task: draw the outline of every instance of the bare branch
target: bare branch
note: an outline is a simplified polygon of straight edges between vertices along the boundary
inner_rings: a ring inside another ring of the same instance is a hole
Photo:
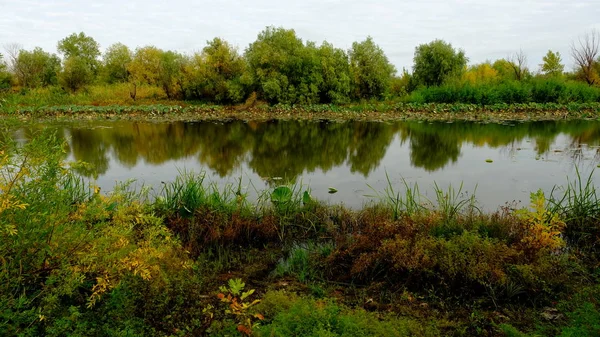
[[[14,72],[20,50],[24,49],[23,48],[21,44],[15,43],[8,43],[3,46],[5,50],[8,57],[8,64],[10,69]]]
[[[526,72],[527,57],[526,56],[522,49],[521,49],[516,53],[508,57],[507,59],[513,70],[514,71],[516,80],[521,81],[523,78]]]
[[[577,40],[571,43],[571,54],[575,61],[575,66],[580,69],[586,82],[590,85],[596,84],[597,76],[595,76],[594,64],[598,55],[600,44],[600,33],[596,30],[592,30],[591,32],[579,37]]]

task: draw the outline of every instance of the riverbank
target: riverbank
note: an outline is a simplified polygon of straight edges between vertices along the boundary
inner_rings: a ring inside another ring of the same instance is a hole
[[[532,192],[529,209],[509,204],[492,213],[481,212],[472,196],[466,197],[458,191],[437,189],[430,203],[423,203],[417,186],[390,186],[377,194],[378,204],[356,210],[319,203],[302,185],[278,186],[261,192],[258,201],[250,202],[241,184],[221,188],[205,183],[203,174],[184,173],[157,192],[120,182],[109,195],[86,183],[74,173],[79,164],[63,164],[63,144],[51,135],[41,135],[27,144],[3,143],[0,161],[0,248],[3,263],[0,275],[0,330],[13,335],[59,335],[114,334],[169,336],[206,335],[311,336],[427,336],[494,335],[523,336],[518,330],[540,335],[593,336],[600,321],[597,241],[600,212],[597,190],[585,176],[570,181],[553,196]]]
[[[170,104],[134,105],[73,105],[51,106],[5,106],[0,109],[1,116],[23,119],[97,119],[151,120],[156,121],[233,120],[255,121],[274,120],[323,120],[342,121],[353,120],[386,121],[409,120],[438,121],[451,121],[458,120],[487,122],[500,121],[524,121],[582,119],[600,119],[600,103],[540,104],[536,103],[518,104],[501,104],[486,106],[470,104],[426,104],[382,102],[345,105],[317,105],[297,106],[291,105],[225,106],[174,102]]]

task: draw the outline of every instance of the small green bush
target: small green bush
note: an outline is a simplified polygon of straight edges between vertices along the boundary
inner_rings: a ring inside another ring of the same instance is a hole
[[[303,298],[281,292],[266,293],[262,303],[256,308],[260,313],[260,309],[277,308],[265,314],[266,322],[255,331],[258,336],[357,336],[438,336],[439,332],[433,323],[423,324],[410,319],[385,315],[379,316],[360,309],[353,310],[337,304],[331,300],[318,300]]]

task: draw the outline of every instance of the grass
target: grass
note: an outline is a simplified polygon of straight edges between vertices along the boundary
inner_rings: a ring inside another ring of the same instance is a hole
[[[577,168],[575,179],[567,179],[567,185],[560,188],[554,188],[548,201],[549,207],[554,213],[559,214],[566,224],[564,235],[565,240],[569,243],[569,247],[572,247],[574,254],[578,254],[582,259],[595,260],[599,253],[598,238],[600,235],[600,202],[596,188],[592,181],[593,169],[585,180]],[[559,194],[562,190],[562,196]]]
[[[306,242],[293,245],[285,257],[279,260],[272,275],[276,277],[295,276],[299,282],[307,283],[308,281],[323,280],[323,274],[320,270],[319,259],[326,258],[330,255],[334,248],[331,243],[326,243]]]
[[[455,220],[457,216],[463,213],[471,215],[475,212],[480,212],[480,211],[476,204],[476,197],[475,199],[476,187],[469,197],[467,192],[463,192],[463,183],[461,183],[457,191],[450,183],[446,192],[434,182],[434,191],[436,199],[436,203],[435,209],[442,214],[445,221],[451,221]],[[429,201],[432,205],[433,202]]]
[[[413,319],[388,315],[379,315],[370,313],[363,309],[351,309],[332,300],[316,300],[304,298],[281,292],[270,292],[265,295],[263,302],[256,310],[270,310],[272,319],[262,324],[256,330],[256,336],[403,336],[438,336],[440,332],[433,322],[423,325]]]
[[[386,170],[386,177],[387,185],[383,192],[379,192],[370,185],[367,186],[376,194],[369,196],[374,197],[391,209],[393,215],[393,219],[396,220],[403,214],[410,216],[417,215],[425,209],[421,201],[421,195],[417,184],[411,185],[403,178],[401,179],[404,187],[404,194],[402,198],[399,191],[395,188]]]
[[[112,105],[141,105],[155,104],[161,101],[166,101],[166,96],[161,88],[150,86],[138,86],[136,101],[132,100],[129,94],[130,87],[126,82],[112,85],[91,85],[75,93],[69,93],[57,87],[51,87],[28,89],[23,88],[16,93],[5,95],[3,105],[6,106],[22,106],[37,107],[46,106],[79,105],[101,106]]]
[[[204,207],[217,211],[229,213],[236,211],[245,211],[249,209],[247,201],[247,195],[242,191],[241,178],[239,180],[237,185],[229,184],[221,188],[214,183],[205,183],[205,172],[198,173],[183,171],[172,182],[166,183],[163,182],[163,187],[161,192],[154,197],[156,201],[155,206],[160,212],[171,215],[177,214],[183,217],[189,217],[194,215],[196,211]]]
[[[445,221],[451,221],[459,215],[464,213],[471,214],[476,211],[481,212],[476,205],[475,191],[468,197],[468,193],[463,191],[463,184],[461,183],[457,191],[450,183],[447,191],[442,189],[434,182],[435,201],[430,200],[420,194],[419,187],[416,182],[411,186],[406,179],[401,178],[402,187],[404,192],[401,194],[398,188],[394,186],[387,172],[386,177],[387,185],[381,193],[368,184],[368,187],[375,193],[367,196],[373,198],[391,210],[393,219],[396,220],[403,216],[413,217],[421,214],[429,209],[441,214]]]

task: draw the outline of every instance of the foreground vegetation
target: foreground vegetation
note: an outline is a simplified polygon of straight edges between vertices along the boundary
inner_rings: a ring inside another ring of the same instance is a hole
[[[491,215],[479,211],[474,197],[464,197],[460,188],[438,189],[432,201],[419,196],[418,187],[407,183],[373,192],[380,202],[359,211],[320,204],[301,186],[280,186],[262,193],[257,202],[249,202],[243,182],[220,189],[204,181],[203,174],[183,173],[159,192],[143,188],[134,191],[131,183],[118,184],[112,193],[104,194],[73,173],[82,163],[64,163],[63,143],[50,134],[40,134],[24,146],[4,139],[0,147],[0,330],[8,335],[151,336],[227,335],[286,336],[493,336],[596,336],[600,326],[598,271],[599,199],[590,178],[577,177],[548,195],[540,191],[532,193],[530,206],[507,205]]]

